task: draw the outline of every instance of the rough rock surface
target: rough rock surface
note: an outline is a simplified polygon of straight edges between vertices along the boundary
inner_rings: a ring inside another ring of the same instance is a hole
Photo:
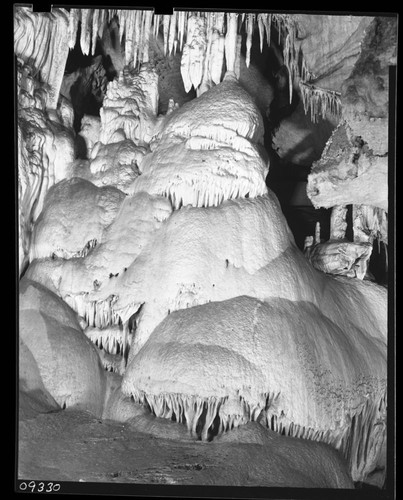
[[[356,136],[361,136],[374,156],[381,156],[388,152],[388,139],[389,129],[388,125],[389,107],[389,65],[396,65],[397,51],[397,23],[396,18],[376,17],[367,29],[366,35],[361,46],[361,53],[351,74],[343,83],[341,96],[343,108],[343,116]]]
[[[308,115],[304,112],[302,101],[300,103],[290,116],[284,118],[274,132],[272,142],[273,148],[282,160],[301,166],[311,166],[313,162],[320,159],[324,147],[332,132],[337,124],[337,120],[329,113],[325,120],[320,120],[319,123],[313,123]]]
[[[308,183],[308,195],[316,207],[326,207],[349,204],[375,206],[388,211],[388,154],[389,72],[389,65],[396,63],[396,38],[397,34],[395,18],[377,17],[367,26],[365,36],[362,41],[360,54],[349,76],[344,81],[341,88],[341,99],[343,120],[328,142],[321,158],[313,166]]]
[[[321,88],[340,92],[344,80],[349,77],[354,65],[360,54],[360,43],[367,28],[374,18],[369,16],[294,14],[293,18],[298,26],[298,37],[296,41],[296,48],[302,51],[308,70],[312,73],[311,81]]]
[[[347,122],[343,121],[332,134],[320,159],[313,164],[311,172],[308,177],[307,194],[315,207],[324,207],[328,208],[340,205],[367,205],[388,210],[388,155],[374,155],[367,143],[363,141],[361,137],[357,137]]]

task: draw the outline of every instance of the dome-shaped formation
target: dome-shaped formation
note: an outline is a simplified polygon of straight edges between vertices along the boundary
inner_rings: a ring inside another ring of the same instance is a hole
[[[265,194],[267,190],[265,180],[268,170],[268,163],[262,157],[259,145],[262,145],[264,130],[262,117],[249,94],[241,87],[233,75],[229,74],[222,82],[170,114],[162,130],[152,145],[152,152],[144,158],[141,167],[143,174],[134,181],[129,191],[133,193],[141,191],[168,197],[176,209],[189,204],[195,207],[204,207],[217,206],[225,200],[241,197],[254,197]]]
[[[203,440],[207,439],[213,434],[259,418],[273,430],[290,435],[330,443],[343,452],[351,463],[354,480],[360,480],[377,462],[386,434],[377,427],[384,424],[386,391],[386,345],[356,328],[345,329],[343,323],[337,324],[322,314],[318,308],[307,302],[275,298],[263,302],[243,295],[230,300],[210,303],[170,313],[156,328],[140,351],[132,359],[125,372],[122,385],[123,392],[134,397],[135,401],[147,403],[156,416],[175,419],[186,424],[189,430],[200,433]],[[365,449],[360,446],[361,442],[367,443]]]
[[[19,328],[20,338],[32,355],[36,363],[43,386],[58,404],[61,408],[74,407],[83,409],[91,412],[98,416],[102,415],[104,403],[106,384],[106,375],[103,369],[96,349],[83,333],[78,322],[76,315],[65,302],[41,285],[23,277],[20,286]]]

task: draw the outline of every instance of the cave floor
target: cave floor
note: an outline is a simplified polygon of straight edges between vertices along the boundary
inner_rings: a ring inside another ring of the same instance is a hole
[[[318,476],[297,469],[292,461],[279,460],[277,449],[253,443],[204,442],[192,440],[187,434],[185,426],[169,422],[165,428],[158,422],[153,433],[140,431],[131,424],[99,419],[87,412],[71,409],[55,411],[33,411],[20,408],[18,431],[18,480],[88,482],[204,486],[305,487],[309,488],[326,487]],[[163,436],[171,435],[171,426],[180,431],[174,440]]]
[[[239,478],[229,476],[224,471],[228,451],[220,450],[219,454],[209,452],[208,445],[200,442],[178,442],[137,431],[129,425],[111,421],[100,420],[85,412],[65,410],[53,413],[39,414],[32,418],[20,421],[19,430],[19,477],[48,481],[72,481],[171,484],[215,484],[224,481],[226,476],[231,483],[239,483]]]

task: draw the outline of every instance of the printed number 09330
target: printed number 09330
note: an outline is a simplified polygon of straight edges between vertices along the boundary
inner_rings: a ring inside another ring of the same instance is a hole
[[[47,482],[41,482],[37,483],[36,481],[31,481],[27,483],[27,482],[24,481],[20,483],[19,487],[20,491],[30,490],[32,492],[39,492],[37,493],[43,492],[45,493],[56,492],[60,490],[60,485],[59,483]]]

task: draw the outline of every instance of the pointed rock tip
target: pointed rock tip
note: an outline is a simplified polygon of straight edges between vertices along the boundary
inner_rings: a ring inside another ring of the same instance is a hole
[[[238,79],[235,72],[233,71],[226,71],[223,81],[238,81]]]

